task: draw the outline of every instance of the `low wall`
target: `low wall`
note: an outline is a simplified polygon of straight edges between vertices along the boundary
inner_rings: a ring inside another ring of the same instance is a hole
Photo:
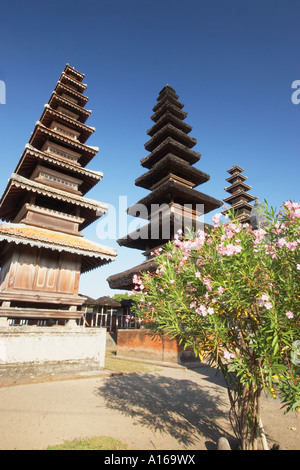
[[[135,329],[121,330],[119,329],[117,333],[117,355],[122,356],[131,357],[134,359],[141,359],[182,364],[189,362],[199,362],[199,359],[195,357],[192,348],[184,349],[177,339],[171,339],[166,336],[152,338],[150,330],[144,329]]]
[[[106,328],[100,328],[95,329],[87,328],[48,327],[24,326],[12,326],[5,328],[0,328],[0,364],[26,363],[33,362],[41,364],[41,363],[58,361],[77,361],[92,360],[99,364],[100,369],[104,367],[105,358],[106,336]]]

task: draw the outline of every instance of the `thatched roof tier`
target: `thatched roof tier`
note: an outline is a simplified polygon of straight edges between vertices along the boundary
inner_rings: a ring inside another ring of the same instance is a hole
[[[154,185],[171,173],[179,176],[190,182],[193,186],[197,186],[208,181],[211,178],[208,174],[190,165],[185,161],[178,157],[172,154],[168,154],[157,162],[152,168],[152,169],[142,175],[135,180],[135,184],[146,189],[150,189]]]
[[[244,169],[235,164],[234,164],[232,168],[226,171],[230,174],[239,173],[240,173],[244,171]]]
[[[204,213],[207,213],[218,208],[218,207],[222,206],[222,201],[216,199],[194,189],[189,188],[184,185],[179,183],[175,179],[171,178],[164,183],[160,185],[149,194],[138,202],[137,204],[146,206],[148,213],[151,211],[151,204],[164,204],[177,203],[183,206],[185,204],[189,205],[204,204]],[[135,204],[127,209],[128,214],[135,216],[140,213],[139,217],[144,218],[139,207]]]
[[[233,183],[229,186],[224,188],[225,191],[230,193],[232,194],[238,191],[247,191],[252,189],[252,187],[241,181],[237,181]]]
[[[172,104],[179,109],[182,109],[184,106],[185,105],[177,100],[176,96],[179,96],[170,92],[166,90],[160,97],[159,95],[159,100],[157,104],[153,107],[153,111],[156,113],[165,103],[170,103]]]
[[[192,126],[191,126],[179,119],[175,116],[169,111],[166,111],[164,115],[149,129],[147,130],[147,134],[151,136],[152,137],[158,131],[162,128],[167,124],[171,124],[175,127],[179,129],[183,132],[187,134],[192,131]]]
[[[85,298],[85,300],[82,305],[85,306],[92,306],[96,305],[96,300],[90,297],[85,295],[84,297],[82,294],[79,294],[79,296],[81,296]]]
[[[117,240],[118,244],[125,247],[143,250],[148,257],[155,249],[164,245],[170,240],[174,240],[174,235],[177,234],[179,228],[184,232],[188,226],[189,229],[197,230],[200,228],[206,231],[211,227],[210,225],[201,223],[200,220],[186,216],[187,217],[182,217],[175,212],[171,212],[170,215],[170,223],[162,222],[162,220],[156,220],[152,219],[151,222]]]
[[[140,275],[141,272],[155,272],[157,268],[155,261],[155,259],[151,259],[146,261],[135,267],[120,273],[110,276],[107,280],[109,284],[110,288],[115,289],[126,290],[130,290],[134,289],[135,285],[133,282],[133,275]]]
[[[163,236],[161,228],[156,224],[154,229],[154,223],[148,224],[125,236],[117,240],[118,244],[125,247],[130,248],[142,250],[149,252],[155,249],[159,246],[168,242],[171,237],[167,235]],[[157,236],[154,237],[153,233],[150,232],[156,232]],[[172,227],[171,225],[169,232],[172,233]]]
[[[225,202],[230,204],[234,210],[237,217],[242,217],[244,222],[250,222],[250,215],[253,208],[249,203],[255,200],[255,197],[247,193],[248,190],[252,189],[252,187],[246,184],[247,177],[241,174],[244,170],[240,167],[234,163],[233,167],[226,171],[231,175],[226,181],[232,184],[223,189],[231,195],[223,199]],[[222,212],[225,214],[231,209],[228,209]]]
[[[226,178],[226,181],[232,183],[236,181],[238,179],[240,181],[244,181],[248,179],[247,177],[241,174],[232,174],[230,177]]]
[[[179,95],[177,95],[175,89],[173,88],[168,84],[167,84],[160,90],[159,95],[157,99],[157,101],[160,101],[162,97],[167,92],[172,93],[175,98],[178,99],[179,97]]]
[[[166,155],[170,153],[186,161],[190,164],[194,164],[200,160],[201,154],[192,150],[188,148],[184,145],[178,142],[171,137],[167,137],[164,141],[155,148],[148,156],[141,159],[141,165],[146,168],[150,169],[156,163]]]
[[[151,116],[151,120],[155,122],[156,123],[167,111],[174,115],[176,117],[181,120],[183,120],[187,117],[187,113],[178,107],[172,102],[168,101],[167,101],[160,105],[160,106],[156,112],[152,115]]]
[[[119,308],[122,306],[120,302],[107,296],[103,296],[96,299],[96,305],[106,307],[115,308]]]
[[[254,201],[255,199],[255,197],[243,191],[237,191],[234,193],[225,199],[224,197],[224,202],[227,202],[233,205],[235,202],[239,202],[239,200],[248,201],[246,202]]]
[[[163,129],[158,130],[155,134],[149,141],[145,143],[145,149],[151,152],[167,138],[170,137],[190,149],[194,147],[197,143],[197,139],[191,137],[181,130],[169,123],[162,128]]]

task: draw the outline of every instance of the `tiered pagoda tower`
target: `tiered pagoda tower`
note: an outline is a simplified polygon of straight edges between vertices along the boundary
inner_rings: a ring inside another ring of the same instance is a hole
[[[0,218],[6,222],[0,224],[1,269],[0,278],[0,317],[29,319],[36,320],[52,318],[67,320],[80,318],[81,314],[77,309],[85,301],[85,297],[78,295],[78,290],[80,274],[112,261],[116,255],[116,251],[86,239],[82,236],[82,230],[107,212],[107,204],[86,198],[85,194],[102,179],[103,173],[86,169],[87,164],[95,157],[99,149],[85,144],[95,129],[85,123],[91,112],[84,107],[89,99],[83,94],[88,86],[82,82],[84,75],[67,64],[41,116],[34,129],[17,166],[8,183],[0,202]]]
[[[172,239],[179,229],[185,231],[186,227],[193,228],[199,227],[199,215],[207,213],[221,206],[222,202],[194,189],[195,187],[208,181],[211,176],[192,166],[200,160],[201,154],[191,149],[196,145],[197,140],[188,135],[193,128],[184,121],[188,114],[181,109],[185,106],[178,99],[179,97],[171,86],[167,85],[160,91],[156,104],[153,109],[154,113],[151,117],[154,124],[146,133],[151,137],[145,144],[145,149],[151,153],[141,160],[141,165],[149,170],[135,180],[135,184],[151,191],[148,195],[127,210],[128,214],[146,219],[148,223],[136,231],[118,240],[119,245],[143,250],[147,260],[140,265],[123,273],[109,277],[108,281],[111,288],[122,289],[132,289],[132,275],[143,270],[155,270],[155,264],[152,253],[156,249]]]
[[[227,171],[230,175],[230,177],[226,179],[231,185],[223,189],[231,194],[223,201],[231,205],[231,208],[224,211],[223,210],[223,214],[226,214],[229,210],[233,209],[236,217],[240,218],[244,223],[250,223],[250,214],[253,208],[253,206],[249,203],[255,200],[256,198],[246,192],[252,189],[252,187],[246,184],[247,177],[241,174],[245,170],[237,165],[233,165],[233,167]]]

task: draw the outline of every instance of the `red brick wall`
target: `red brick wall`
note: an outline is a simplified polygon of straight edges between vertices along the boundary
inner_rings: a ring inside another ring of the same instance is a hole
[[[172,339],[166,336],[162,338],[157,337],[153,338],[149,329],[136,329],[120,330],[119,328],[117,335],[117,355],[141,359],[145,359],[159,361],[177,363],[182,363],[188,361],[195,361],[196,359],[190,348],[184,351],[183,345],[179,345],[178,339]]]

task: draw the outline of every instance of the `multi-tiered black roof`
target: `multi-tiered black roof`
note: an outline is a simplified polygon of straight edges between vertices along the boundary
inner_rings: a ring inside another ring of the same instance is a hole
[[[142,249],[152,248],[167,241],[163,236],[159,241],[150,239],[152,223],[158,224],[158,220],[153,221],[151,209],[156,205],[165,204],[179,214],[185,205],[189,205],[191,218],[196,218],[197,207],[202,203],[205,214],[219,207],[223,203],[193,188],[209,180],[210,176],[202,171],[192,166],[200,160],[201,154],[191,149],[196,145],[197,140],[189,135],[192,127],[183,122],[187,115],[182,109],[184,105],[178,101],[178,96],[173,88],[167,85],[160,92],[156,104],[153,109],[154,113],[151,117],[155,124],[146,132],[151,138],[145,143],[145,149],[151,153],[141,160],[141,165],[149,170],[137,179],[135,184],[151,191],[150,193],[128,209],[128,214],[135,216],[139,213],[139,217],[148,219],[149,223],[145,228],[126,236],[118,241],[119,245]],[[140,205],[146,206],[147,211],[139,211]],[[150,236],[145,236],[148,231]],[[141,232],[142,237],[137,236]],[[171,238],[173,238],[171,229]]]
[[[183,121],[188,115],[183,109],[184,105],[179,101],[179,97],[171,86],[166,85],[160,92],[151,117],[154,124],[147,132],[150,138],[145,145],[145,149],[150,152],[147,156],[141,159],[141,166],[149,170],[136,179],[135,184],[152,192],[127,209],[128,214],[148,220],[148,223],[139,229],[118,240],[119,245],[144,250],[146,256],[151,256],[151,251],[173,238],[179,226],[184,232],[186,221],[189,227],[194,227],[200,213],[207,213],[221,206],[223,202],[194,189],[195,187],[204,183],[210,179],[210,175],[192,166],[201,159],[201,154],[193,150],[197,140],[189,135],[193,127]],[[116,275],[109,278],[110,285],[114,288],[122,288],[119,282],[120,278]],[[170,222],[169,235],[162,226],[167,217]],[[156,208],[163,206],[162,210],[157,212]],[[182,220],[182,228],[178,224],[178,220]]]
[[[244,169],[235,164],[232,168],[226,171],[231,175],[225,180],[231,184],[223,189],[230,194],[230,195],[224,199],[224,202],[230,204],[231,208],[222,212],[225,214],[233,208],[235,216],[239,218],[244,222],[250,222],[250,214],[253,208],[251,204],[256,198],[247,192],[253,188],[245,183],[247,177],[241,174],[243,173]]]

